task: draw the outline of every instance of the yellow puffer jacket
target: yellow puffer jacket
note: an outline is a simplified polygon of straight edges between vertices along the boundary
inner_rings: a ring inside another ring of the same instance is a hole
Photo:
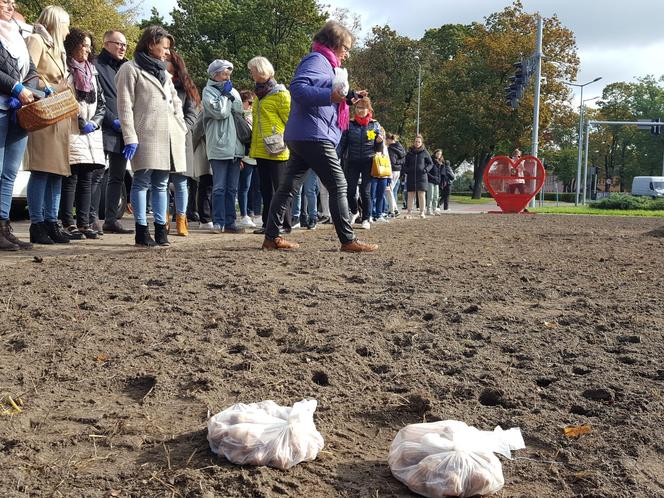
[[[291,98],[289,91],[282,85],[278,85],[273,92],[260,99],[256,98],[253,105],[252,114],[253,127],[252,130],[252,138],[249,156],[253,158],[268,159],[278,161],[285,161],[289,159],[289,149],[277,155],[272,155],[267,152],[264,145],[262,137],[266,137],[273,134],[273,126],[277,133],[283,134],[290,110]]]

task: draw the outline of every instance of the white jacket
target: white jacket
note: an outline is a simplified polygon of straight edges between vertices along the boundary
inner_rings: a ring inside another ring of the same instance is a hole
[[[98,74],[93,65],[93,85],[95,93],[98,97],[94,104],[88,103],[84,101],[78,101],[79,107],[78,122],[94,122],[97,126],[97,130],[85,135],[81,133],[78,126],[72,125],[71,130],[69,145],[69,161],[71,165],[78,164],[93,164],[103,166],[106,164],[103,142],[103,137],[100,119],[93,120],[100,104],[99,96],[101,92],[99,88]],[[73,75],[70,74],[68,80],[70,87],[74,89]]]

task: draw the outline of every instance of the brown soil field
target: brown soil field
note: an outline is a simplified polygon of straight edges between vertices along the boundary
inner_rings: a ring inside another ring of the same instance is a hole
[[[119,249],[112,236],[55,252],[36,252],[1,266],[0,391],[21,402],[22,413],[0,416],[0,495],[4,497],[404,497],[415,496],[392,476],[386,462],[390,444],[399,429],[410,423],[455,419],[484,430],[520,427],[527,447],[502,460],[506,484],[498,497],[664,497],[664,291],[664,242],[661,219],[528,215],[459,214],[420,220],[400,220],[359,235],[381,245],[377,253],[362,255],[341,254],[332,227],[291,234],[302,249],[288,253],[262,252],[258,235],[192,236],[161,250],[137,250],[127,244]],[[315,420],[326,444],[316,460],[287,470],[235,466],[212,454],[207,443],[206,418],[235,403],[268,400],[288,406],[306,397],[319,400]],[[575,439],[563,435],[563,427],[589,423],[591,432]]]

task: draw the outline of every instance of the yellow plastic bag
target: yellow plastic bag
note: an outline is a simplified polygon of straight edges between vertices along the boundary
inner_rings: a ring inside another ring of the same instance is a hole
[[[392,172],[391,165],[389,157],[381,153],[377,153],[373,158],[372,169],[371,173],[372,177],[378,178],[391,177]]]

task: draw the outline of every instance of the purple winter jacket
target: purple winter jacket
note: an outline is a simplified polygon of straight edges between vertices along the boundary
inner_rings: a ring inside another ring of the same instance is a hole
[[[332,86],[334,71],[329,61],[321,54],[317,52],[311,52],[302,59],[296,70],[289,89],[291,94],[291,108],[284,135],[285,141],[330,141],[336,148],[341,138],[341,131],[338,125],[338,104],[331,102]]]

